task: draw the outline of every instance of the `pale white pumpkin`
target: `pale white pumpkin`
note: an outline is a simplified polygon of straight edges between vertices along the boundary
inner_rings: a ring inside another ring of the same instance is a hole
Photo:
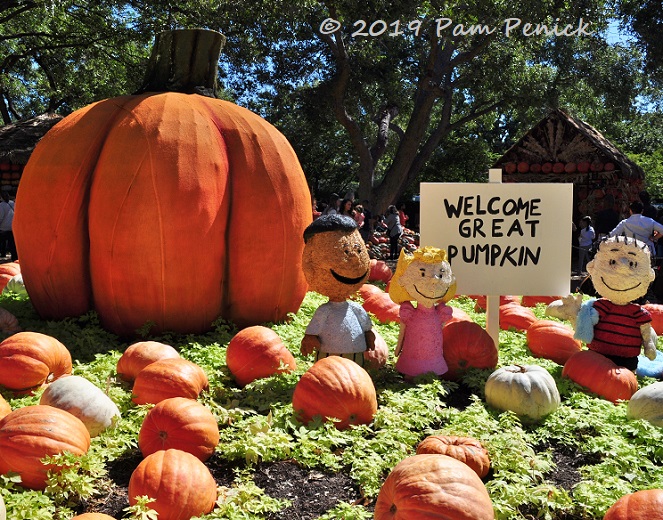
[[[547,370],[537,365],[510,365],[495,370],[486,381],[485,388],[486,401],[490,406],[502,410],[510,410],[522,417],[536,421],[556,410],[560,404],[560,395],[554,380]]]
[[[7,283],[3,291],[5,293],[13,293],[18,295],[22,297],[28,297],[27,292],[24,285],[22,273],[19,273],[12,277]]]
[[[100,389],[85,378],[78,376],[67,376],[50,383],[42,395],[40,404],[56,407],[68,412],[77,417],[84,423],[89,432],[91,437],[95,437],[107,428],[113,427],[120,418],[120,411],[113,401]]]
[[[0,520],[6,520],[6,509],[4,501],[2,497],[2,495],[0,495]]]
[[[663,382],[657,382],[650,385],[643,387],[636,391],[628,402],[627,417],[631,419],[645,419],[655,426],[659,427],[663,426]]]

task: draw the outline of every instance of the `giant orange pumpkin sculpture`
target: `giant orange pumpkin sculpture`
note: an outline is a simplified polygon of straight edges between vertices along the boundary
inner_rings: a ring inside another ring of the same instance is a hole
[[[301,267],[303,231],[311,219],[310,193],[297,157],[284,136],[269,123],[248,110],[220,99],[189,93],[204,84],[215,86],[217,60],[224,37],[212,31],[184,30],[159,34],[153,55],[155,64],[148,72],[144,93],[104,100],[78,110],[61,121],[40,141],[23,173],[17,196],[14,231],[26,287],[32,303],[43,318],[58,319],[96,309],[107,329],[122,335],[133,335],[144,323],[153,322],[155,331],[202,332],[219,316],[243,326],[282,319],[299,308],[307,288]],[[215,51],[210,51],[207,39],[216,44]]]

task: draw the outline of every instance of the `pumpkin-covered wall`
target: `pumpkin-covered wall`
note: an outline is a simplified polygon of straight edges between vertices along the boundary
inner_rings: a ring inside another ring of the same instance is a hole
[[[101,101],[74,112],[48,132],[35,149],[25,169],[17,195],[14,230],[27,292],[42,318],[64,318],[95,309],[108,329],[122,335],[131,335],[147,322],[154,322],[155,329],[189,333],[207,330],[219,315],[241,326],[279,320],[298,309],[307,289],[301,266],[304,229],[311,221],[310,191],[295,153],[283,135],[269,123],[248,110],[216,98],[176,92],[149,92]],[[179,53],[184,45],[210,57],[215,54],[201,48],[201,37],[193,31],[176,31],[168,36]]]

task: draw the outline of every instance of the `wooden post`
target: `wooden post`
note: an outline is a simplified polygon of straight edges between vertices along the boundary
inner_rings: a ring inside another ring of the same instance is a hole
[[[487,294],[486,299],[486,330],[494,341],[496,347],[499,349],[499,311],[500,295]],[[502,183],[502,169],[489,169],[489,183]]]
[[[221,51],[226,41],[225,36],[218,32],[204,29],[182,29],[162,32],[156,36],[154,46],[149,60],[143,85],[136,93],[153,92],[165,92],[172,91],[186,93],[195,93],[216,98],[217,90],[218,63]]]

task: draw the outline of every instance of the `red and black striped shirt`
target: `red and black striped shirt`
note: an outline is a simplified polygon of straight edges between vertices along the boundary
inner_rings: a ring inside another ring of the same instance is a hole
[[[647,310],[636,304],[617,305],[606,299],[597,299],[593,305],[599,315],[599,321],[594,327],[594,336],[592,342],[587,346],[592,350],[604,354],[626,357],[634,357],[639,355],[642,345],[642,337],[640,326],[651,321],[651,316]]]

